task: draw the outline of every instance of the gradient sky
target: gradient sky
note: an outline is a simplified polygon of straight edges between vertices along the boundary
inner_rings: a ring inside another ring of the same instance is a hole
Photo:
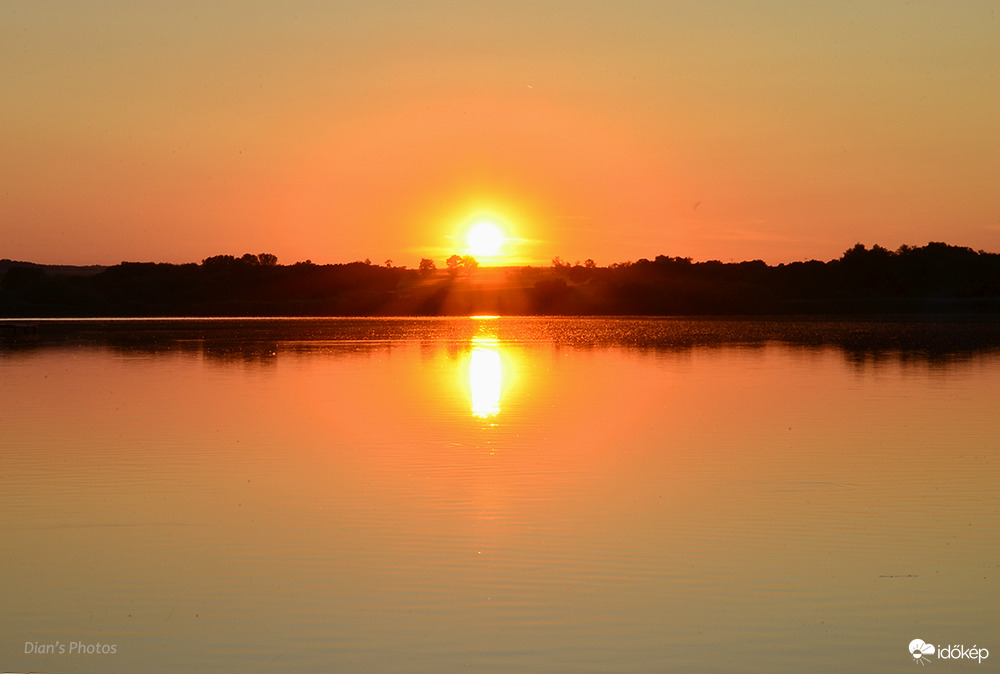
[[[854,2],[554,1],[288,2],[9,2],[0,5],[0,257],[63,264],[113,264],[123,260],[189,262],[219,253],[274,252],[281,263],[371,260],[415,267],[422,256],[440,260],[464,249],[463,228],[486,214],[507,228],[507,262],[537,264],[591,258],[601,265],[663,254],[725,261],[760,258],[770,263],[837,257],[856,242],[895,247],[940,241],[1000,252],[1000,5],[994,2]]]

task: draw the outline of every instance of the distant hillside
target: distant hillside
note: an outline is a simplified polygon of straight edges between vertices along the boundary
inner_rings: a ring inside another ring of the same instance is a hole
[[[0,259],[0,279],[11,267],[30,268],[39,269],[47,273],[68,276],[83,276],[96,274],[104,271],[107,267],[98,265],[82,266],[60,265],[46,265],[22,261],[16,261],[8,259]]]
[[[0,317],[110,316],[370,316],[503,314],[508,315],[641,315],[983,313],[1000,314],[1000,255],[941,243],[919,247],[904,246],[895,251],[857,244],[836,260],[799,262],[770,266],[759,260],[733,263],[664,256],[601,267],[554,261],[552,267],[477,268],[474,259],[453,257],[447,270],[438,270],[427,260],[417,269],[378,266],[365,262],[316,266],[310,262],[279,266],[274,255],[216,256],[195,264],[124,263],[110,267],[52,267],[4,261],[0,265]]]

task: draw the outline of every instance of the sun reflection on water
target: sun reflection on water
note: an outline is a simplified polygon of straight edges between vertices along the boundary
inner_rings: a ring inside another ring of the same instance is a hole
[[[500,353],[497,347],[497,340],[489,338],[475,338],[473,342],[469,370],[472,411],[473,415],[480,418],[488,418],[497,415],[500,411],[500,403],[502,387],[503,366]]]

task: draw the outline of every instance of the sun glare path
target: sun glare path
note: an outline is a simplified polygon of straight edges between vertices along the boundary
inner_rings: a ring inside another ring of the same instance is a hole
[[[475,340],[470,359],[470,366],[469,373],[473,415],[482,418],[487,418],[499,414],[502,385],[502,365],[500,353],[496,348],[491,348],[489,344],[496,344],[493,340]]]
[[[505,241],[504,234],[497,225],[490,221],[481,221],[472,226],[467,235],[467,241],[470,252],[473,256],[491,257],[498,254]]]

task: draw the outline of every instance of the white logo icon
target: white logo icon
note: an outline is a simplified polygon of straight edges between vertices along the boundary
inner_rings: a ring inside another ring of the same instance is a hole
[[[925,656],[932,656],[935,652],[935,646],[927,643],[920,639],[913,639],[909,645],[909,651],[914,659],[922,665],[927,661]]]

